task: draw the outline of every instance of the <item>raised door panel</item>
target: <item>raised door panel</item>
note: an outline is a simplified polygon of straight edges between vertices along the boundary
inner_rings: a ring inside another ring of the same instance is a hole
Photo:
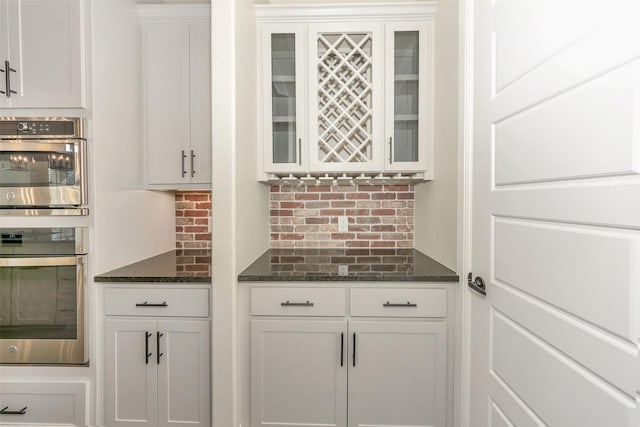
[[[209,23],[192,23],[190,27],[190,98],[191,102],[190,151],[190,165],[189,169],[191,182],[201,184],[211,183],[211,158],[212,154],[211,123],[211,28]]]
[[[164,427],[175,426],[187,424],[193,426],[210,427],[210,392],[209,320],[167,320],[158,322],[158,328],[155,336],[159,341],[158,349],[161,355],[159,359],[153,359],[158,369],[158,427]]]
[[[18,92],[10,97],[11,108],[31,107],[50,108],[84,108],[84,88],[85,84],[84,71],[84,2],[73,0],[15,0],[8,2],[8,13],[11,18],[8,26],[9,46],[8,58],[15,73],[11,72],[11,89]]]
[[[380,426],[444,426],[446,415],[446,377],[447,365],[446,336],[447,326],[445,322],[355,321],[349,323],[349,423],[349,427]]]
[[[145,138],[146,143],[147,175],[147,184],[166,184],[189,183],[190,143],[190,91],[189,87],[190,75],[190,29],[188,23],[158,23],[145,25],[143,32],[144,72]]]
[[[384,44],[382,23],[327,23],[323,24],[312,24],[308,26],[309,119],[309,168],[312,172],[335,171],[380,171],[383,165],[382,159],[384,101]]]
[[[152,320],[121,320],[107,319],[105,323],[106,355],[106,413],[107,425],[127,427],[140,426],[157,426],[157,408],[156,403],[157,373],[155,339],[156,321]],[[150,334],[147,339],[146,334]]]
[[[252,334],[251,369],[251,408],[252,426],[282,427],[295,425],[314,426],[346,426],[347,412],[346,408],[347,398],[346,394],[347,378],[346,351],[346,321],[274,320],[252,320],[251,325]]]
[[[432,22],[417,22],[389,23],[385,25],[385,132],[385,169],[401,171],[423,171],[431,176],[433,121],[433,27]]]

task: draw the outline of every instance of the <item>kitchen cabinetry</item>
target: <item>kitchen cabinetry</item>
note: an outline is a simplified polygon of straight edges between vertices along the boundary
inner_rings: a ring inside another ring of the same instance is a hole
[[[87,382],[23,382],[1,381],[0,386],[0,425],[68,425],[83,426],[87,425]]]
[[[209,189],[211,180],[211,66],[210,19],[208,6],[156,6],[140,6],[143,38],[144,108],[144,135],[146,151],[146,181],[149,188],[182,189]]]
[[[0,0],[0,108],[85,108],[85,12],[86,2],[74,0]]]
[[[428,1],[416,3],[346,5],[286,7],[256,6],[258,25],[260,91],[263,102],[260,106],[259,179],[268,180],[271,175],[277,176],[331,173],[420,173],[423,179],[432,179],[433,87],[433,23],[437,3]]]
[[[123,287],[113,286],[105,288],[106,412],[107,426],[171,426],[187,424],[205,427],[210,425],[210,402],[209,311],[208,307],[209,293],[207,288],[185,286],[173,287],[168,285],[154,287],[147,285],[136,287]]]
[[[447,409],[447,345],[449,332],[447,317],[451,300],[446,288],[434,284],[426,288],[315,287],[252,287],[251,292],[251,426],[284,425],[328,426],[363,426],[374,425],[397,426],[413,425],[445,426]]]

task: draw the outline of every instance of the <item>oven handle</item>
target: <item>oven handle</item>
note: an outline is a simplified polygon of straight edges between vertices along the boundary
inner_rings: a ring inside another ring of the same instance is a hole
[[[19,140],[15,139],[16,140],[3,140],[0,144],[0,151],[5,152],[23,152],[27,151],[34,152],[47,152],[70,153],[75,153],[80,149],[76,148],[80,140],[76,139],[44,140],[40,140],[36,142],[32,141]],[[70,150],[66,147],[70,145],[74,147]]]
[[[82,262],[83,256],[55,256],[51,257],[42,257],[0,258],[0,267],[34,267],[57,266],[70,266],[84,263]]]

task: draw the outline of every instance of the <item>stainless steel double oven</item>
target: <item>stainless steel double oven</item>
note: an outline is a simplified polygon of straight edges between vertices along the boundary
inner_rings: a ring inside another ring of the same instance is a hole
[[[87,278],[88,234],[81,217],[76,221],[70,218],[57,219],[58,216],[88,215],[87,174],[87,152],[83,118],[42,117],[38,118],[0,117],[0,222],[6,224],[0,230],[0,364],[22,364],[81,365],[87,363],[85,328],[85,289]],[[52,218],[28,218],[33,216],[49,216]]]
[[[0,234],[0,364],[85,364],[87,360],[85,336],[85,287],[87,279],[86,265],[88,232],[86,228],[2,228]]]

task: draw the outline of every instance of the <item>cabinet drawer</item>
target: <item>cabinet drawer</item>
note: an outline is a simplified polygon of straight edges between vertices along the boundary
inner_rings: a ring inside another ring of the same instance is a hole
[[[368,288],[364,289],[351,289],[350,314],[354,316],[397,317],[447,317],[447,291],[443,289],[378,289]]]
[[[119,316],[152,316],[209,317],[209,289],[147,288],[105,288],[105,314]]]
[[[85,383],[24,383],[2,382],[0,386],[0,409],[5,408],[4,412],[25,412],[16,414],[0,414],[0,425],[32,425],[36,424],[57,425],[67,425],[86,426],[86,420],[85,403],[86,389]]]
[[[346,315],[345,289],[339,288],[298,288],[285,287],[281,288],[252,288],[251,293],[251,315],[296,316],[342,316]]]

